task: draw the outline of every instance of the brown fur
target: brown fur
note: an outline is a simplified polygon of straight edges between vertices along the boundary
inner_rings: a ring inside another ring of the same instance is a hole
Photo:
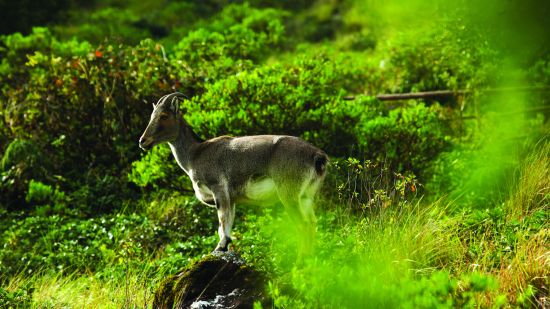
[[[329,157],[321,150],[297,137],[277,135],[261,135],[237,137],[222,136],[203,141],[196,135],[184,119],[177,114],[177,93],[163,97],[155,107],[148,126],[140,140],[140,146],[146,149],[163,142],[168,142],[179,165],[191,178],[197,196],[203,203],[218,208],[220,242],[216,250],[226,250],[231,241],[230,232],[234,217],[234,203],[269,203],[274,201],[251,199],[251,196],[269,197],[276,196],[277,201],[281,201],[291,216],[301,225],[306,227],[316,222],[313,210],[313,199],[325,176]]]

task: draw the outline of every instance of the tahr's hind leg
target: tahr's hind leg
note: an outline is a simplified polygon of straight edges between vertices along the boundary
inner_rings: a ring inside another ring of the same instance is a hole
[[[303,244],[302,248],[305,255],[310,255],[313,251],[315,243],[316,225],[317,222],[315,216],[313,206],[313,198],[305,195],[300,197],[299,202],[299,208],[301,215],[302,220],[302,224],[301,228],[303,231],[302,237],[303,239]]]
[[[313,209],[313,199],[309,196],[300,194],[299,186],[288,186],[286,187],[279,187],[277,191],[278,195],[288,214],[291,219],[297,235],[299,248],[298,247],[299,260],[313,252],[315,236],[315,226],[316,221]]]
[[[320,181],[314,178],[313,179],[305,181],[302,186],[301,191],[299,197],[299,209],[303,223],[303,231],[304,245],[303,249],[305,254],[307,255],[311,254],[314,248],[317,222],[314,211],[314,199],[320,185]]]

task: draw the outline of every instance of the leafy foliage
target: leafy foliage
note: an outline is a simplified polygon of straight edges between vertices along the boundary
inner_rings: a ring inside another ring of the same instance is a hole
[[[156,189],[170,187],[181,187],[181,183],[187,183],[182,179],[179,167],[171,159],[172,154],[170,148],[166,145],[162,145],[154,148],[139,160],[132,163],[132,169],[130,174],[128,174],[128,180],[141,187],[151,186]]]
[[[427,168],[430,163],[437,155],[450,146],[451,134],[447,130],[445,123],[440,118],[441,111],[437,105],[427,107],[422,104],[412,104],[409,108],[390,111],[386,116],[362,119],[358,132],[361,137],[360,143],[366,153],[379,161],[388,161],[391,170],[402,171],[412,171],[418,175]]]
[[[445,14],[429,16],[418,28],[410,13],[424,6],[420,2],[375,4],[363,1],[252,1],[244,3],[221,0],[152,2],[100,0],[84,4],[77,1],[61,1],[67,8],[54,14],[51,26],[30,28],[27,14],[13,25],[24,32],[0,36],[0,225],[0,307],[21,306],[50,307],[84,306],[101,307],[148,307],[148,294],[165,274],[171,274],[208,252],[216,244],[216,211],[202,206],[193,198],[189,180],[175,163],[166,144],[143,154],[136,145],[152,110],[149,104],[168,92],[181,91],[191,98],[181,103],[185,119],[205,138],[221,135],[284,134],[300,136],[330,154],[332,163],[318,203],[317,252],[295,268],[297,235],[281,208],[239,207],[234,232],[236,248],[247,261],[270,275],[269,291],[275,307],[285,308],[391,306],[418,308],[446,307],[533,306],[547,294],[547,264],[541,262],[548,234],[548,138],[527,150],[517,149],[546,134],[545,93],[512,97],[508,99],[532,110],[517,117],[497,107],[505,99],[489,97],[478,90],[518,81],[541,86],[549,82],[548,56],[543,47],[525,54],[540,56],[529,59],[498,48],[484,29],[471,23],[466,8],[449,7]],[[472,91],[466,96],[386,103],[376,99],[376,93],[461,89]],[[494,129],[508,123],[528,123],[522,143],[506,142],[510,135]],[[57,6],[50,3],[35,10],[50,12]],[[488,144],[500,151],[484,151]],[[499,158],[500,153],[519,154]],[[510,159],[506,164],[488,164]],[[464,115],[477,121],[466,122]]]
[[[240,135],[257,134],[285,134],[302,136],[332,153],[339,154],[344,152],[343,145],[350,145],[356,142],[352,132],[346,132],[344,125],[353,127],[357,122],[362,109],[360,104],[353,104],[341,98],[353,88],[353,81],[359,78],[360,72],[348,69],[344,59],[332,59],[325,55],[318,55],[299,57],[292,66],[284,67],[279,65],[264,67],[232,76],[208,86],[204,94],[197,99],[185,102],[186,117],[191,125],[199,129],[200,133],[209,136],[228,134]],[[338,137],[343,144],[335,142]]]

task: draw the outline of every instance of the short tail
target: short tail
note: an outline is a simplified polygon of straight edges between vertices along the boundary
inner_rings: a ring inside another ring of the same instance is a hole
[[[324,175],[326,171],[326,167],[328,163],[329,162],[328,157],[325,153],[320,151],[321,152],[317,152],[314,156],[314,164],[315,170],[318,176],[322,176]]]

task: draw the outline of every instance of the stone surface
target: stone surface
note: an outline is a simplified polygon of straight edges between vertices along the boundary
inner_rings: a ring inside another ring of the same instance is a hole
[[[259,301],[265,304],[267,298],[265,294],[265,276],[248,265],[234,252],[211,253],[207,256],[176,274],[165,279],[160,285],[155,294],[153,308],[192,308],[196,309],[227,308],[252,308],[255,301]]]

